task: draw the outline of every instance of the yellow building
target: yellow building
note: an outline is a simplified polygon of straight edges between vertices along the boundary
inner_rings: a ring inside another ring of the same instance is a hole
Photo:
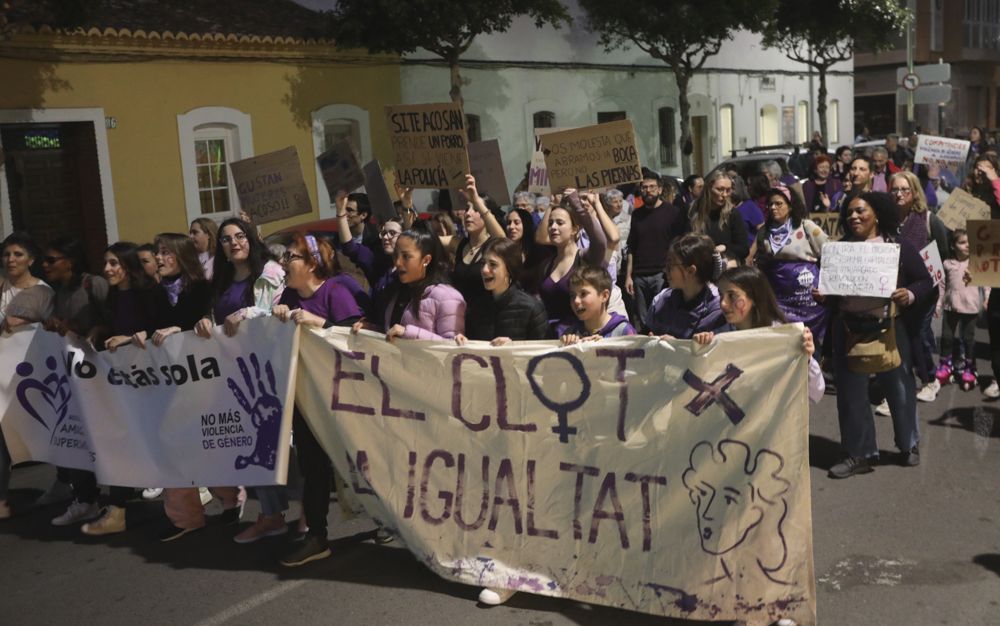
[[[399,64],[395,57],[336,50],[331,42],[316,38],[318,15],[286,0],[182,3],[197,8],[197,15],[172,3],[97,1],[98,10],[80,27],[54,29],[45,25],[27,25],[0,46],[0,145],[3,155],[0,183],[0,235],[25,229],[40,241],[67,234],[84,238],[92,262],[100,258],[107,244],[118,240],[149,241],[158,231],[186,232],[190,220],[206,215],[220,222],[239,208],[225,163],[295,145],[314,209],[313,214],[266,226],[269,232],[291,223],[334,216],[314,159],[336,138],[351,137],[363,160],[392,161],[382,107],[400,101]]]

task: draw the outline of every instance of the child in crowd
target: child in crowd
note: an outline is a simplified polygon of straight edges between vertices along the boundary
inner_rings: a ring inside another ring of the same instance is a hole
[[[765,328],[786,323],[785,317],[779,308],[773,291],[768,281],[761,271],[754,267],[741,266],[727,270],[720,277],[718,283],[721,294],[720,306],[725,318],[726,324],[718,328],[715,332],[720,333]],[[814,339],[807,325],[803,331],[803,349],[809,357],[808,382],[808,391],[810,399],[815,403],[819,402],[825,392],[825,384],[819,364],[812,356],[814,352]],[[693,339],[697,344],[710,344],[715,335],[711,330],[694,334]]]
[[[562,345],[570,345],[583,341],[591,341],[606,337],[615,337],[635,335],[636,331],[626,317],[608,310],[609,301],[611,296],[612,280],[608,271],[600,267],[583,266],[572,274],[570,281],[571,306],[579,321],[568,327],[561,337]]]
[[[975,388],[977,383],[974,349],[976,320],[983,304],[979,288],[965,283],[964,278],[969,266],[970,248],[967,232],[963,229],[956,229],[951,236],[951,246],[955,258],[943,260],[945,278],[939,286],[941,297],[938,302],[936,316],[944,316],[940,341],[940,363],[936,371],[936,377],[942,385],[954,381],[965,391]]]
[[[719,304],[718,289],[710,283],[717,268],[714,242],[708,236],[689,234],[674,240],[668,252],[666,271],[669,287],[654,297],[646,316],[644,323],[651,333],[665,339],[690,339],[695,333],[714,330],[725,322]]]

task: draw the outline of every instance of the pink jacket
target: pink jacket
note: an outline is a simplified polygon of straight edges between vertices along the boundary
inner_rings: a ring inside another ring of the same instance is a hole
[[[465,332],[465,316],[466,304],[462,295],[454,288],[445,284],[435,284],[425,289],[418,305],[418,314],[414,315],[412,307],[408,305],[401,318],[401,323],[405,328],[404,338],[425,340],[440,339],[452,339],[457,334]],[[397,298],[393,297],[389,302],[385,314],[385,319],[389,321]]]

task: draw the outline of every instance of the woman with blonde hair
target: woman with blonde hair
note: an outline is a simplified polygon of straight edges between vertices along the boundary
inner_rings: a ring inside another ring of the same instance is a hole
[[[690,214],[690,221],[692,232],[709,236],[715,244],[715,250],[728,260],[730,265],[741,265],[749,254],[750,248],[746,228],[739,214],[735,209],[731,199],[734,187],[732,181],[724,171],[715,170],[705,178],[704,191],[692,207]]]
[[[202,266],[206,280],[212,281],[214,262],[214,257],[216,253],[216,242],[218,231],[218,226],[213,219],[202,217],[192,221],[189,228],[189,236],[195,244],[198,254],[198,259]]]

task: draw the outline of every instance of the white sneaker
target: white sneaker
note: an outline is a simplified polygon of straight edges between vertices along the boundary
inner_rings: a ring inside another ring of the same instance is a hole
[[[875,412],[878,415],[887,416],[891,416],[891,411],[888,404],[887,400],[884,400],[876,407]]]
[[[203,506],[207,505],[213,499],[213,495],[211,493],[207,488],[201,487],[199,490],[200,501]]]
[[[63,502],[69,500],[73,497],[71,485],[55,480],[52,484],[34,503],[35,507],[40,507]]]
[[[154,500],[160,496],[163,492],[163,488],[145,488],[142,493],[142,498],[146,500]]]
[[[100,514],[100,510],[96,503],[83,503],[74,500],[62,515],[56,517],[51,520],[52,526],[68,526],[76,523],[89,521],[97,518]]]
[[[491,606],[501,605],[510,599],[517,591],[498,588],[483,588],[480,593],[478,599],[480,603]]]
[[[924,402],[933,402],[936,398],[941,386],[939,381],[936,379],[924,385],[917,393],[916,396],[917,400]]]
[[[994,380],[984,391],[983,393],[986,398],[993,399],[1000,398],[1000,385],[997,380]]]
[[[776,622],[777,626],[797,626],[797,623],[793,619],[787,618],[781,618]]]

